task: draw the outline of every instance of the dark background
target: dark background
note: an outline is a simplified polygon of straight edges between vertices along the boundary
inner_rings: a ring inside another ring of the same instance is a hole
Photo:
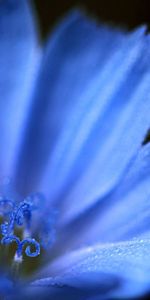
[[[108,22],[112,22],[120,26],[126,27],[130,29],[138,25],[143,23],[150,24],[150,0],[33,0],[36,6],[41,26],[42,37],[48,33],[50,29],[55,23],[59,18],[61,16],[67,11],[71,8],[75,6],[82,6],[93,15],[94,13],[100,20],[104,20]]]
[[[150,19],[150,0],[83,0],[33,0],[36,7],[37,14],[39,21],[40,25],[40,29],[42,38],[45,38],[55,24],[59,19],[59,17],[63,15],[70,9],[76,6],[82,7],[86,9],[89,14],[94,15],[100,20],[110,23],[116,24],[118,26],[124,27],[130,30],[131,29],[141,24],[147,24],[149,31]],[[150,296],[145,297],[139,299],[150,299]]]

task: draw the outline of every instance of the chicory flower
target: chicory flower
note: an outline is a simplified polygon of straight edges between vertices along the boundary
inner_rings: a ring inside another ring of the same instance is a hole
[[[0,200],[1,234],[1,246],[0,293],[7,299],[33,299],[37,296],[41,299],[89,300],[130,298],[142,295],[150,290],[150,240],[149,221],[150,207],[149,203],[150,191],[149,180],[150,146],[143,143],[150,126],[150,39],[145,33],[145,26],[130,33],[91,21],[80,12],[72,11],[56,28],[42,47],[39,40],[30,1],[26,0],[1,0],[0,5],[0,128],[1,135],[0,155],[1,196]]]

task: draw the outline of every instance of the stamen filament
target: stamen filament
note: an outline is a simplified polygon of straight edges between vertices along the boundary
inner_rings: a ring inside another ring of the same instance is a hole
[[[22,201],[18,206],[13,204],[12,206],[13,210],[9,214],[7,213],[6,215],[9,215],[9,220],[4,222],[1,226],[1,232],[3,236],[1,240],[1,244],[7,245],[13,243],[11,242],[16,242],[17,246],[17,250],[14,259],[15,262],[22,262],[22,256],[23,248],[25,244],[29,244],[30,245],[26,247],[25,252],[27,256],[31,257],[35,257],[39,255],[40,253],[40,244],[34,239],[29,237],[29,230],[30,226],[29,225],[31,220],[32,212],[33,208],[31,203],[26,201]],[[26,228],[24,231],[24,238],[22,241],[15,235],[14,234],[15,224],[18,226],[22,226],[24,222],[25,219]],[[3,198],[0,202],[1,206],[6,204],[12,204],[11,201],[4,199]],[[34,246],[35,250],[36,251],[31,252],[31,246]]]

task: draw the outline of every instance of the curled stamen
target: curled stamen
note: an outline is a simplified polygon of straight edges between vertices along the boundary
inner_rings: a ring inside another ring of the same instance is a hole
[[[9,215],[9,222],[4,222],[1,226],[2,235],[11,235],[13,233],[15,225],[16,223],[18,226],[22,226],[23,225],[23,221],[25,218],[26,224],[30,225],[29,224],[31,219],[32,212],[31,214],[32,209],[30,203],[28,203],[24,201],[25,202],[21,202],[18,207],[13,205],[14,209]]]
[[[22,241],[17,237],[13,235],[14,236],[4,236],[1,241],[1,244],[6,245],[8,245],[14,242],[16,242],[17,246],[16,256],[19,258],[20,257],[22,257],[23,248],[25,244],[30,244],[30,246],[27,246],[27,248],[25,250],[26,255],[30,257],[35,257],[39,255],[40,255],[40,246],[38,242],[34,239],[30,238],[25,239]],[[31,246],[33,246],[35,247],[35,251],[32,252],[31,250]]]
[[[3,236],[7,235],[9,226],[9,224],[10,223],[6,222],[2,224],[1,225],[1,232]]]
[[[18,249],[20,245],[20,239],[17,237],[13,235],[11,236],[4,236],[1,241],[1,244],[6,245],[10,244],[14,242],[16,242]]]
[[[2,235],[6,236],[5,235],[9,236],[12,235],[13,231],[14,231],[15,217],[15,215],[13,211],[10,216],[10,218],[9,222],[5,222],[2,224],[1,225],[1,229]]]
[[[0,206],[4,206],[8,208],[9,206],[9,214],[7,209],[4,210],[4,216],[9,216],[9,220],[6,221],[0,226],[3,237],[1,241],[1,244],[6,245],[8,245],[14,242],[16,242],[17,246],[17,250],[14,259],[15,261],[20,262],[22,261],[22,256],[23,248],[25,244],[31,244],[26,247],[25,252],[27,256],[31,257],[35,257],[39,255],[40,253],[40,245],[36,240],[26,236],[30,235],[29,234],[30,230],[30,224],[32,215],[32,211],[36,209],[37,205],[33,204],[30,197],[30,201],[29,202],[29,198],[22,202],[17,205],[14,204],[13,201],[6,199],[1,199],[0,202]],[[14,235],[15,225],[20,226],[24,225],[23,224],[25,220],[25,226],[26,224],[24,231],[25,234],[23,234],[25,238],[21,241],[18,237]],[[35,249],[35,251],[30,250],[32,245]]]
[[[25,250],[26,255],[30,257],[35,257],[39,255],[40,255],[40,245],[36,240],[31,238],[26,238],[28,239],[24,239],[21,243],[21,245],[22,249],[25,244],[30,244],[30,246],[27,246]],[[31,246],[34,246],[35,247],[35,251],[33,253],[31,250]]]
[[[23,224],[23,222],[24,218],[26,222],[29,223],[31,219],[32,209],[32,205],[29,203],[24,201],[21,203],[20,204],[16,212],[15,217],[15,223],[16,221],[17,225],[22,226]]]

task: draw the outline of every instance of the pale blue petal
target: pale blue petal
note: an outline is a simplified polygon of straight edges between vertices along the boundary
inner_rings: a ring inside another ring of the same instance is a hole
[[[29,4],[27,0],[1,0],[0,3],[0,130],[1,134],[0,153],[0,176],[8,175],[9,177],[13,173],[15,166],[20,144],[22,140],[25,127],[25,121],[27,117],[30,104],[30,94],[34,79],[35,66],[37,62],[37,56],[38,52],[36,35],[33,20],[33,16],[30,10]]]
[[[93,204],[94,199],[102,197],[112,189],[119,181],[124,172],[127,168],[140,147],[150,123],[148,110],[150,106],[149,89],[149,83],[150,77],[148,60],[143,60],[140,55],[149,57],[149,53],[145,54],[144,46],[135,64],[130,68],[130,74],[124,74],[119,64],[116,74],[114,73],[112,79],[109,78],[108,83],[103,88],[104,90],[102,99],[98,96],[94,99],[93,108],[84,115],[77,131],[72,136],[72,143],[68,144],[68,151],[64,159],[62,159],[62,165],[59,169],[56,187],[59,192],[59,195],[64,182],[71,186],[70,190],[66,189],[64,211],[65,209],[65,220],[73,218]],[[100,116],[102,112],[98,114],[98,105],[101,105],[104,96],[104,105],[108,105],[105,112]],[[113,80],[118,73],[117,85],[120,85],[119,91],[114,87]],[[73,155],[78,153],[74,165],[67,165],[69,161],[73,163]],[[114,93],[108,96],[107,92],[110,88],[110,86],[114,88]],[[132,54],[132,64],[135,57],[135,50]],[[123,74],[124,83],[119,83]],[[129,59],[129,53],[123,61],[125,64],[125,59]],[[67,128],[72,128],[71,121]],[[67,171],[70,177],[65,177]],[[91,133],[88,126],[92,127]],[[75,181],[71,180],[74,175]],[[53,164],[50,165],[54,169]],[[136,45],[138,45],[139,40]]]
[[[68,117],[64,120],[64,124],[58,141],[51,155],[43,181],[43,188],[49,194],[49,198],[63,202],[64,198],[64,219],[67,220],[73,218],[93,204],[94,199],[98,199],[106,194],[117,184],[138,150],[150,125],[149,114],[150,103],[149,94],[149,82],[150,78],[149,67],[149,38],[143,34],[143,29],[138,29],[137,31],[127,35],[122,33],[122,37],[121,41],[117,46],[103,66],[101,65],[95,72],[91,72],[91,77],[89,83],[83,92],[76,95],[75,101],[69,109]],[[82,54],[78,57],[80,65],[83,60]],[[99,44],[96,44],[97,53],[100,48]],[[92,51],[87,44],[86,51]],[[72,68],[72,64],[68,60],[68,65]],[[68,75],[68,81],[73,78]],[[102,36],[99,32],[99,40]],[[62,109],[63,105],[56,109]],[[70,26],[70,31],[72,34],[72,29]],[[76,57],[74,53],[73,61]],[[50,115],[54,115],[52,110]],[[61,84],[60,79],[57,83]],[[91,65],[93,61],[91,58]],[[80,72],[78,75],[80,79]]]
[[[148,109],[149,105],[148,99],[142,104],[144,96],[149,90],[149,76],[147,66],[148,55],[143,57],[143,52],[147,50],[148,39],[143,34],[143,28],[131,34],[120,33],[102,26],[98,30],[93,23],[87,22],[79,13],[73,13],[55,32],[46,53],[43,65],[33,108],[31,127],[27,131],[17,178],[21,179],[19,186],[23,186],[26,190],[30,192],[38,188],[47,192],[49,200],[60,196],[61,201],[65,198],[64,219],[76,216],[91,204],[96,199],[117,183],[140,144],[149,125]],[[43,185],[39,187],[39,181],[43,174],[46,165],[48,165],[43,181]],[[128,129],[132,125],[130,137],[128,133]],[[73,190],[69,191],[69,186],[73,186]],[[131,121],[135,116],[135,123]],[[117,109],[112,109],[115,105]],[[67,199],[65,192],[68,194]]]
[[[107,209],[104,210],[100,220],[97,224],[95,221],[92,225],[92,230],[96,238],[98,233],[93,227],[99,228],[99,233],[101,240],[105,240],[110,241],[126,239],[137,236],[143,236],[148,230],[150,233],[150,224],[149,220],[150,210],[150,183],[150,145],[148,145],[143,147],[139,153],[135,161],[127,174],[125,178],[118,188],[110,197],[108,204]],[[89,235],[93,234],[89,230]],[[98,214],[97,216],[97,222],[98,220]]]
[[[91,82],[95,80],[105,65],[105,63],[117,50],[119,46],[127,37],[117,30],[108,29],[107,26],[97,26],[95,22],[89,21],[78,11],[73,11],[55,30],[47,43],[40,73],[34,98],[34,103],[30,121],[30,125],[26,133],[26,137],[22,149],[22,154],[19,163],[17,176],[23,183],[19,182],[19,186],[24,186],[24,178],[26,181],[26,190],[31,191],[31,189],[35,189],[39,188],[39,182],[44,173],[52,154],[52,161],[54,160],[53,156],[58,147],[57,142],[61,138],[61,133],[66,131],[67,124],[69,116],[77,113],[80,105],[85,106],[86,102],[80,103],[80,97],[85,94]],[[55,171],[59,172],[55,159],[54,165]],[[141,36],[143,29],[141,29],[136,35]],[[72,130],[75,125],[73,119],[71,124]],[[59,164],[59,160],[56,162]]]
[[[108,299],[116,299],[117,296],[119,299],[138,296],[149,290],[150,282],[149,274],[150,270],[150,262],[149,258],[150,244],[150,239],[138,240],[138,239],[120,243],[96,245],[90,248],[87,248],[73,252],[61,258],[51,265],[46,268],[41,274],[41,278],[32,283],[35,286],[47,287],[47,293],[48,291],[48,287],[57,286],[66,286],[78,289],[80,289],[86,293],[100,296],[104,295],[108,292]],[[104,294],[103,285],[105,282],[105,292]],[[45,278],[42,278],[42,274],[45,274]]]
[[[137,31],[128,35],[124,35],[124,39],[118,46],[109,58],[102,68],[102,65],[95,73],[91,71],[91,79],[84,92],[79,94],[69,111],[68,118],[64,122],[62,132],[50,158],[47,168],[46,174],[43,180],[44,187],[49,194],[49,198],[63,202],[64,198],[64,217],[66,220],[76,216],[87,208],[94,200],[103,195],[116,185],[136,153],[150,124],[149,117],[150,100],[148,95],[149,91],[149,81],[150,77],[148,60],[150,55],[149,46],[149,39],[143,35],[143,29]],[[79,62],[83,60],[81,55]],[[99,52],[100,46],[96,47]]]
[[[150,210],[150,184],[149,186],[150,178],[150,146],[149,144],[141,148],[134,162],[133,162],[126,175],[120,182],[118,186],[115,190],[99,201],[94,198],[93,206],[88,209],[81,215],[80,215],[70,223],[66,224],[64,228],[60,222],[60,234],[59,232],[60,239],[59,243],[68,248],[80,246],[86,244],[91,244],[97,242],[107,242],[127,239],[139,236],[143,236],[150,237],[150,224],[149,220]]]

